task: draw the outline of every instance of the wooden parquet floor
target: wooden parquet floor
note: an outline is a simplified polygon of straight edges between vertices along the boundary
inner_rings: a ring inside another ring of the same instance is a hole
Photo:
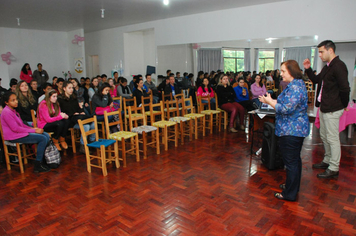
[[[224,132],[216,133],[178,146],[170,145],[169,150],[159,155],[155,155],[152,149],[147,160],[136,163],[133,157],[128,157],[128,168],[115,169],[113,165],[108,167],[108,177],[103,177],[100,169],[94,169],[90,175],[86,170],[85,158],[82,154],[64,156],[60,168],[47,173],[34,174],[32,163],[28,164],[23,176],[16,168],[8,172],[4,165],[0,166],[0,235],[200,235],[333,235],[356,235],[356,156],[356,139],[345,139],[345,132],[342,133],[342,160],[338,180],[321,180],[315,176],[321,170],[312,170],[312,163],[321,161],[323,150],[317,129],[312,125],[312,133],[305,141],[302,154],[303,158],[303,169],[300,193],[296,202],[278,201],[273,195],[285,178],[284,169],[268,171],[257,157],[253,157],[251,170],[249,170],[250,161],[248,135],[242,132],[235,134]]]

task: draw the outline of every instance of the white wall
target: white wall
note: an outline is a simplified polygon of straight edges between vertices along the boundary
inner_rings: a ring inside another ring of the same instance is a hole
[[[352,0],[339,0],[336,5],[334,0],[293,0],[289,1],[224,10],[154,21],[145,23],[93,32],[85,34],[86,40],[86,56],[91,55],[99,55],[100,64],[104,74],[107,73],[122,60],[126,68],[127,64],[124,54],[124,34],[135,31],[143,31],[154,28],[155,46],[175,45],[210,42],[243,40],[252,39],[260,39],[272,37],[277,38],[283,38],[299,36],[310,36],[319,35],[319,41],[326,39],[331,39],[336,42],[345,41],[356,41],[356,32],[353,25],[356,20],[356,14],[353,13],[356,8],[356,1]],[[266,12],[278,13],[278,17],[266,17]],[[166,58],[159,59],[157,55],[157,60],[158,66],[166,60]],[[327,15],[333,15],[332,20],[328,20]]]
[[[11,28],[0,28],[0,55],[10,51],[17,60],[8,65],[4,61],[0,61],[0,77],[3,79],[2,82],[3,87],[8,88],[10,78],[19,78],[22,66],[26,63],[29,63],[33,71],[37,69],[37,63],[42,63],[44,68],[48,73],[51,81],[53,76],[62,76],[62,71],[67,71],[70,69],[68,59],[68,54],[69,50],[68,45],[68,36],[66,32],[43,31],[39,30],[31,30]]]
[[[194,72],[193,65],[193,52],[191,44],[183,44],[179,45],[175,45],[161,46],[157,47],[157,56],[158,60],[157,69],[157,74],[166,76],[166,70],[171,69],[173,73],[180,72],[182,77],[184,72],[192,73]]]
[[[86,61],[85,54],[85,41],[78,44],[73,44],[72,41],[75,37],[75,35],[82,37],[84,36],[84,31],[83,29],[79,29],[73,31],[67,32],[68,38],[67,43],[68,41],[68,57],[69,69],[71,73],[73,78],[87,77],[86,76],[86,70],[85,66],[86,64],[85,59]],[[78,59],[82,59],[84,71],[81,73],[77,73],[75,70],[75,60]]]

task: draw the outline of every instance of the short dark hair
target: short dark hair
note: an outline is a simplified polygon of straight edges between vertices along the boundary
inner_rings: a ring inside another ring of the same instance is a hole
[[[7,92],[3,95],[2,96],[2,104],[1,104],[4,108],[6,105],[5,101],[6,102],[9,102],[10,96],[13,95],[17,95],[13,92],[9,91]]]
[[[114,75],[119,73],[117,72],[116,70],[113,74]]]
[[[324,46],[326,50],[329,50],[330,48],[333,49],[334,53],[336,49],[336,47],[333,41],[329,40],[324,40],[326,41],[323,41],[320,43],[319,44],[317,47],[319,48]]]
[[[66,81],[62,78],[58,78],[56,82],[57,83]]]
[[[295,79],[302,79],[302,75],[303,76],[300,68],[298,64],[299,63],[294,60],[288,60],[286,61],[281,63],[281,67],[283,64],[285,65],[287,70],[291,76]]]
[[[39,63],[38,62],[37,67],[40,65],[43,66],[41,65],[43,64]]]
[[[176,75],[180,74],[180,72],[176,72]]]
[[[101,77],[101,78],[106,77],[107,79],[107,75],[106,74],[102,74]]]
[[[146,77],[151,76],[151,74],[146,74],[145,77],[148,78]]]
[[[169,68],[166,72],[166,74],[170,73],[171,71]]]
[[[51,84],[47,82],[45,84],[44,82],[41,86],[42,90],[46,90],[47,87],[51,87],[52,89],[52,84]]]

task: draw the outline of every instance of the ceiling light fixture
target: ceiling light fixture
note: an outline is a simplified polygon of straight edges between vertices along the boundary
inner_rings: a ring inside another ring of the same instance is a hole
[[[16,18],[17,20],[17,25],[20,26],[20,18]]]
[[[168,4],[169,6],[169,0],[163,0],[163,4],[167,6]]]
[[[104,18],[104,13],[105,9],[101,9],[101,18]]]
[[[316,40],[318,40],[318,35],[315,35],[314,38]]]

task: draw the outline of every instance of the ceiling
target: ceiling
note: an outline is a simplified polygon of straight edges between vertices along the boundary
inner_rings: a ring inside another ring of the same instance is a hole
[[[156,20],[219,10],[279,2],[289,0],[171,0],[168,6],[163,5],[163,0],[24,0],[0,0],[0,27],[28,29],[33,29],[57,31],[69,31],[83,28],[85,32],[90,32]],[[101,19],[101,9],[105,9],[105,18]],[[18,26],[16,18],[20,18],[20,26]]]

